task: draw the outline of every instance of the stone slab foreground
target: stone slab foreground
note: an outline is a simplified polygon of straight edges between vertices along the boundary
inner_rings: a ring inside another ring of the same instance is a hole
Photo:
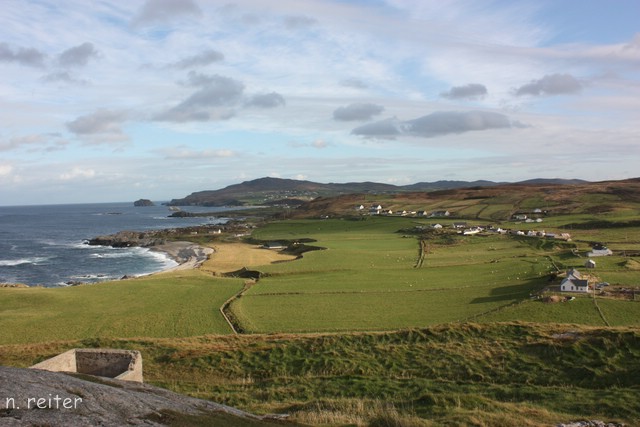
[[[32,369],[38,369],[55,372],[72,372],[129,381],[143,382],[142,356],[139,351],[131,350],[109,349],[73,349],[54,357],[46,360],[30,367]]]

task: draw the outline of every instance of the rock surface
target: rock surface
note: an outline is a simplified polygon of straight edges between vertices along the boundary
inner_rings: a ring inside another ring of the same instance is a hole
[[[146,384],[88,376],[78,377],[70,374],[8,367],[0,367],[0,426],[50,426],[54,427],[95,426],[114,426],[133,425],[158,426],[170,424],[189,425],[193,422],[207,422],[199,425],[271,425],[268,421],[240,410],[208,401],[188,397]]]
[[[121,231],[111,235],[98,236],[87,241],[89,245],[107,246],[116,247],[148,247],[165,244],[165,240],[161,238],[156,237],[150,232],[125,231]]]

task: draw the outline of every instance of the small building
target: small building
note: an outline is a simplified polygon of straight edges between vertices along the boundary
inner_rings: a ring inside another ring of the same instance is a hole
[[[587,253],[588,257],[609,256],[613,255],[613,252],[605,246],[603,244],[597,243],[598,244],[594,244],[591,251]]]
[[[361,211],[364,210],[364,205],[360,204],[362,205],[356,206],[355,210],[356,209],[357,211]]]
[[[285,246],[282,242],[268,242],[262,245],[263,250],[264,249],[277,250],[281,250],[286,248],[286,244]]]
[[[450,216],[450,212],[447,210],[438,210],[440,211],[436,211],[432,212],[430,216],[433,217],[446,217]]]
[[[437,229],[441,229],[444,227],[441,224],[437,223],[435,224],[434,225],[433,223],[432,228]]]
[[[589,291],[588,284],[588,280],[582,278],[580,273],[578,270],[571,268],[567,273],[566,278],[562,280],[560,287],[561,292],[575,292],[586,293]]]
[[[46,360],[30,367],[32,369],[37,369],[55,372],[69,372],[117,379],[126,381],[143,382],[143,376],[142,357],[139,351],[101,348],[94,349],[73,349]]]
[[[589,268],[592,269],[596,267],[596,262],[590,259],[588,260],[587,260],[585,264],[585,268]]]
[[[369,213],[373,215],[377,215],[381,213],[382,209],[383,209],[381,205],[377,204],[378,205],[372,205],[369,209]]]

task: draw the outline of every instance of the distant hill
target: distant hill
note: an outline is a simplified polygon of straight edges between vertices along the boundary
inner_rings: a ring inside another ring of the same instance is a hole
[[[192,205],[207,206],[236,206],[270,204],[281,200],[294,199],[311,200],[318,197],[329,197],[348,194],[389,194],[406,192],[431,191],[476,187],[488,187],[507,184],[498,182],[482,180],[476,181],[452,181],[442,180],[434,182],[424,182],[403,186],[371,182],[329,183],[319,183],[310,181],[265,177],[228,186],[218,190],[209,190],[195,192],[183,198],[171,200],[167,205],[176,206],[188,206]],[[533,184],[571,184],[583,183],[587,181],[555,179],[539,179],[523,182]]]
[[[521,183],[472,186],[425,191],[398,191],[394,193],[370,195],[350,194],[328,197],[320,197],[303,204],[287,215],[302,218],[368,215],[370,206],[382,206],[382,213],[387,215],[390,210],[393,215],[415,215],[440,211],[450,211],[450,218],[479,219],[490,221],[501,221],[510,219],[513,215],[530,213],[537,210],[543,215],[582,214],[594,214],[624,212],[635,209],[640,202],[640,178],[617,181],[591,182],[568,180],[563,184],[555,180],[532,180]]]

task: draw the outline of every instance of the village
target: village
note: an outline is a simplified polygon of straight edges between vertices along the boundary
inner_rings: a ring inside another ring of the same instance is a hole
[[[541,230],[522,230],[514,228],[507,228],[491,225],[471,225],[463,221],[457,221],[446,225],[436,222],[429,226],[419,225],[414,227],[412,231],[419,233],[429,230],[441,230],[446,229],[465,236],[493,233],[509,235],[560,240],[567,242],[571,241],[571,234],[564,232],[560,233],[548,232]],[[567,270],[557,290],[561,292],[578,293],[587,293],[591,290],[603,292],[604,288],[610,285],[606,282],[601,282],[593,275],[580,273],[575,267]],[[372,204],[367,211],[364,205],[357,205],[355,210],[362,214],[388,216],[399,216],[406,217],[450,219],[455,216],[450,210],[438,210],[429,212],[424,210],[413,211],[384,209],[381,204]],[[529,212],[518,212],[512,215],[511,219],[516,225],[523,222],[528,224],[544,222],[541,216],[548,215],[547,211],[536,208]],[[596,262],[590,258],[614,255],[603,243],[594,243],[590,251],[585,254],[587,259],[583,267],[588,270],[596,269]],[[567,297],[567,301],[572,301],[573,297]],[[575,251],[576,256],[581,256]]]
[[[430,227],[434,229],[442,229],[448,227],[455,229],[459,234],[468,235],[478,234],[482,232],[504,234],[511,234],[520,236],[537,237],[542,237],[567,241],[571,241],[571,235],[568,233],[550,233],[543,230],[528,230],[526,231],[515,229],[496,227],[492,225],[471,225],[466,222],[454,222],[448,226],[438,223],[434,223]],[[380,204],[372,204],[367,211],[364,205],[357,205],[355,210],[362,214],[389,216],[396,216],[424,218],[433,218],[450,219],[456,216],[448,210],[438,210],[430,212],[423,210],[413,211],[384,209]],[[518,212],[512,216],[512,220],[516,223],[543,223],[542,216],[548,213],[540,209],[534,209],[530,214]],[[417,226],[416,229],[421,230],[426,228],[423,226]]]

